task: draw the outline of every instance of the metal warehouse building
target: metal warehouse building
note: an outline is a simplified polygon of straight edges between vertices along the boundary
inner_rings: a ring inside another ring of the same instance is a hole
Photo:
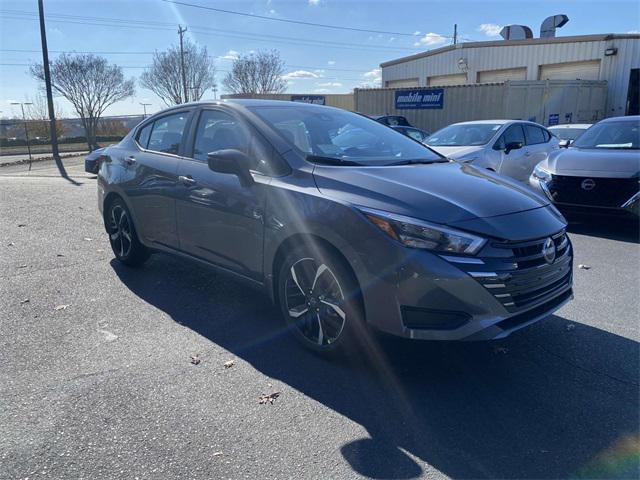
[[[381,64],[383,87],[443,86],[499,82],[514,80],[607,80],[606,117],[640,113],[638,98],[640,90],[640,34],[604,34],[594,35],[460,43],[390,61]]]

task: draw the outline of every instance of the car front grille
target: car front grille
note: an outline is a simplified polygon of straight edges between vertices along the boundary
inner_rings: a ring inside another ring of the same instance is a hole
[[[552,175],[552,181],[547,185],[555,203],[615,208],[620,207],[639,190],[638,178],[611,178],[568,176]]]
[[[539,239],[523,242],[490,242],[482,251],[474,263],[457,262],[449,256],[456,264],[483,285],[511,314],[548,301],[570,289],[572,282],[572,248],[566,233],[562,231],[552,236],[556,252],[555,259],[549,264],[543,253],[543,247],[548,238]]]

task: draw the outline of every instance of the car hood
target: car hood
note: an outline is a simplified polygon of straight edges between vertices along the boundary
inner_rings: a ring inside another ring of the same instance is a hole
[[[354,205],[358,205],[416,218],[441,224],[452,224],[463,221],[505,215],[540,208],[548,205],[548,200],[525,186],[483,169],[478,169],[472,166],[453,162],[442,164],[373,167],[315,166],[313,173],[319,190],[328,197]]]
[[[485,147],[481,146],[457,146],[453,147],[433,146],[430,145],[428,146],[442,155],[449,158],[458,159],[464,156],[478,152],[480,152]]]
[[[605,176],[623,177],[626,176],[634,176],[640,172],[640,153],[636,150],[592,149],[569,148],[553,152],[549,157],[547,161],[548,169],[553,173],[560,174],[581,175],[579,174],[592,175],[599,172]]]

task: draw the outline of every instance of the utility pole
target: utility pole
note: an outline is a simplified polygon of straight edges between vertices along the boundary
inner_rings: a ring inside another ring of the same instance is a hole
[[[47,98],[48,110],[50,122],[50,137],[52,148],[52,155],[60,173],[63,177],[67,177],[66,171],[63,165],[59,154],[55,113],[53,101],[47,45],[44,13],[43,0],[38,0],[39,16],[43,61],[43,65]]]
[[[453,43],[455,46],[457,43],[457,24],[454,24],[454,28]]]
[[[146,106],[150,106],[152,104],[148,103],[140,103],[143,107],[144,112],[143,119],[146,118],[147,114],[146,110]]]
[[[214,83],[212,88],[214,95],[214,100],[217,100],[217,92],[218,86],[217,88],[217,83]]]
[[[178,33],[180,37],[180,44],[181,66],[181,70],[183,87],[184,97],[184,103],[188,103],[188,92],[186,78],[184,59],[183,38],[184,33],[187,31],[187,27],[183,28],[179,25]]]
[[[24,128],[27,147],[28,151],[29,159],[29,171],[31,171],[32,163],[32,156],[30,147],[30,143],[26,118],[24,109],[24,105],[34,105],[29,102],[24,103],[20,102],[11,102],[11,105],[21,105],[22,116],[24,124]]]

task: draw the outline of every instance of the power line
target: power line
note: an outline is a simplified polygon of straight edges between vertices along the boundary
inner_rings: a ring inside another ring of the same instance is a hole
[[[387,45],[338,42],[334,41],[315,40],[306,38],[282,36],[265,34],[253,34],[236,30],[225,30],[202,26],[188,25],[192,32],[205,35],[241,38],[261,42],[290,44],[295,45],[305,44],[309,46],[316,46],[325,48],[334,46],[343,49],[359,50],[366,49],[393,51],[416,51],[416,47],[396,47]],[[94,17],[87,17],[71,15],[48,14],[48,21],[52,22],[96,26],[104,26],[120,28],[134,28],[138,30],[146,30],[165,31],[175,29],[175,24],[148,21],[144,22],[116,18]],[[23,20],[31,18],[32,12],[10,10],[2,10],[3,15],[7,18]]]
[[[119,51],[96,51],[56,50],[49,50],[50,53],[84,54],[109,55],[128,55],[132,54],[139,55],[152,55],[156,52],[148,51],[131,52]],[[351,69],[322,66],[314,66],[294,64],[287,64],[287,68],[300,68],[314,70],[321,70],[342,72],[365,73],[370,70],[364,69]],[[40,53],[40,50],[24,49],[4,49],[0,48],[0,52],[27,53]],[[210,58],[217,59],[221,58],[210,54]]]
[[[217,12],[267,20],[316,27],[359,32],[370,33],[393,35],[414,37],[416,33],[398,32],[377,30],[343,26],[317,23],[279,18],[247,13],[194,4],[172,0],[160,0],[164,2],[168,3]]]

